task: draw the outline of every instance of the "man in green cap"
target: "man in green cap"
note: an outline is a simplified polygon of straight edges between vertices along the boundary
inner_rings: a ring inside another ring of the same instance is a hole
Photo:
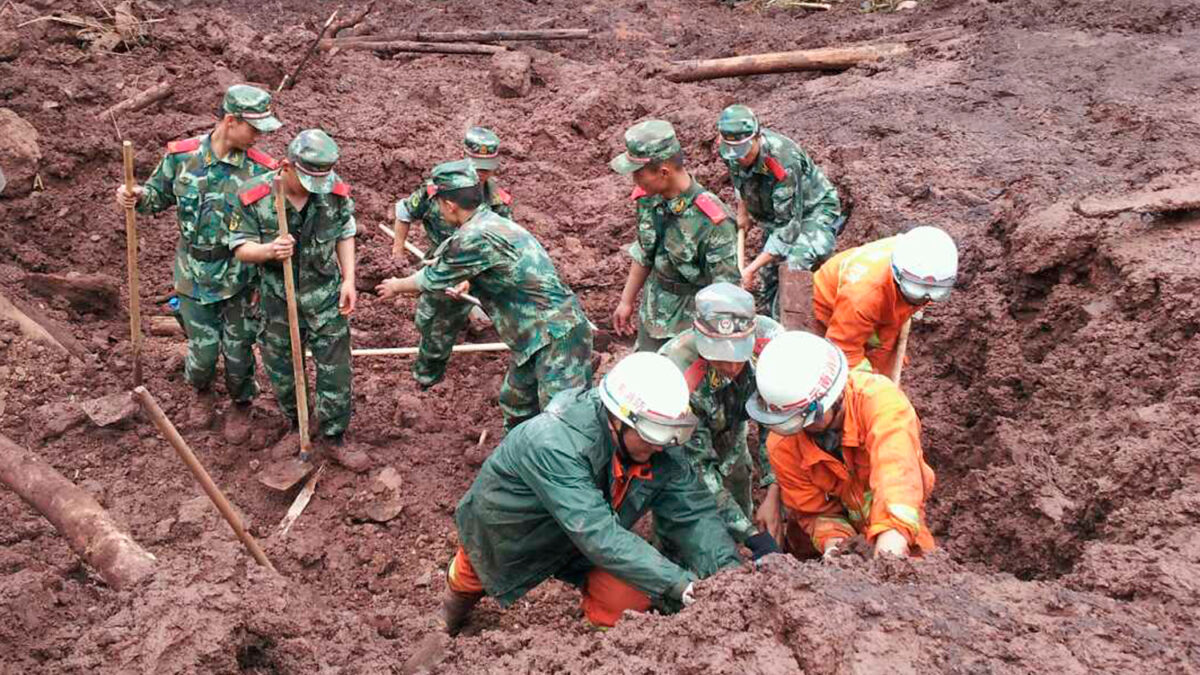
[[[763,252],[742,270],[742,287],[753,289],[756,272],[763,285],[757,297],[760,310],[779,320],[781,311],[778,300],[779,278],[778,265],[785,261],[791,269],[812,272],[832,254],[845,221],[837,191],[821,170],[795,142],[785,136],[761,127],[753,111],[748,106],[737,104],[724,109],[719,119],[720,153],[728,168],[738,197],[737,227],[741,230],[748,229],[753,218],[763,229],[766,239]]]
[[[249,407],[259,388],[255,380],[255,357],[252,349],[257,329],[250,300],[254,272],[232,256],[229,243],[230,223],[235,210],[238,192],[246,182],[277,167],[277,161],[253,147],[260,134],[273,132],[282,125],[272,114],[270,93],[250,85],[234,85],[226,91],[216,127],[206,135],[169,142],[166,153],[145,185],[135,187],[131,195],[122,184],[116,191],[118,205],[123,209],[136,206],[138,213],[155,214],[175,205],[180,234],[174,264],[174,286],[188,340],[185,377],[198,393],[187,418],[189,428],[207,428],[213,422],[213,388],[219,355],[224,353],[226,389],[233,403],[225,420],[225,437],[232,443],[243,443],[249,435]]]
[[[463,293],[473,293],[494,322],[497,331],[513,355],[498,401],[509,429],[538,414],[558,391],[590,385],[592,370],[592,330],[577,298],[559,277],[550,256],[534,236],[514,222],[483,206],[483,190],[471,159],[439,164],[432,172],[435,202],[443,219],[457,230],[435,250],[432,264],[407,277],[386,279],[376,289],[385,300],[403,294],[461,298]],[[429,342],[442,339],[422,331],[420,356],[426,358]]]
[[[682,449],[707,488],[715,496],[720,514],[734,540],[749,547],[755,559],[778,550],[776,542],[781,533],[782,522],[779,511],[770,509],[778,490],[765,447],[766,432],[760,429],[760,441],[756,458],[760,474],[759,486],[767,489],[769,497],[756,513],[753,509],[751,478],[752,460],[747,441],[748,421],[745,404],[756,393],[755,372],[758,354],[774,336],[784,331],[783,326],[769,317],[755,314],[755,300],[750,293],[731,283],[719,282],[703,289],[695,295],[696,315],[693,327],[672,339],[658,351],[682,370],[690,392],[690,406],[699,421],[696,431]]]
[[[631,196],[638,206],[636,238],[629,251],[633,261],[620,301],[613,315],[613,328],[619,335],[633,334],[632,314],[638,295],[643,289],[635,348],[640,351],[655,351],[668,340],[691,326],[695,312],[694,297],[698,290],[716,281],[738,282],[739,278],[736,256],[736,234],[730,212],[715,194],[707,191],[684,167],[684,153],[671,124],[661,120],[648,120],[631,127],[625,134],[626,151],[613,159],[609,165],[617,174],[632,175],[636,187]]]
[[[264,367],[270,378],[280,408],[295,426],[297,419],[295,385],[282,261],[294,256],[293,269],[301,341],[316,361],[316,408],[320,437],[332,447],[336,459],[352,414],[352,379],[349,317],[358,302],[355,286],[355,244],[356,224],[349,186],[333,171],[340,155],[335,141],[323,130],[311,129],[300,132],[288,146],[287,158],[279,169],[250,182],[239,194],[240,208],[231,227],[231,244],[239,261],[261,266],[260,305],[264,325],[260,338]],[[274,190],[276,175],[284,196],[289,235],[279,236]]]
[[[422,294],[417,303],[415,314],[418,331],[428,337],[426,347],[412,363],[412,374],[422,388],[431,387],[442,379],[454,344],[469,320],[484,328],[491,324],[490,320],[481,309],[440,295]],[[395,239],[393,243],[393,256],[398,260],[405,259],[404,244],[413,220],[421,220],[432,248],[426,252],[426,262],[430,261],[434,250],[453,233],[454,228],[443,219],[433,197],[436,188],[429,182],[395,205]],[[484,204],[503,218],[512,218],[512,196],[498,185],[493,175],[499,164],[500,139],[491,129],[473,126],[464,137],[464,154],[474,165],[484,192]]]

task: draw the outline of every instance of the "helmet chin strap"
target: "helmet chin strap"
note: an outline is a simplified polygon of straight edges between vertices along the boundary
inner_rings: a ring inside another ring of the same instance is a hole
[[[610,413],[608,417],[610,431],[616,435],[618,448],[616,453],[624,464],[630,464],[635,463],[629,452],[624,439],[624,432],[625,426],[621,421],[617,420],[614,428],[614,417]]]

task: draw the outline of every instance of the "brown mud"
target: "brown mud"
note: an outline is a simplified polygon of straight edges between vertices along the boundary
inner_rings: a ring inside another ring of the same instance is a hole
[[[471,627],[432,668],[440,672],[1155,672],[1200,672],[1200,455],[1197,450],[1200,215],[1083,217],[1072,208],[1081,197],[1174,186],[1200,162],[1200,7],[1191,1],[933,0],[896,14],[860,15],[849,2],[821,14],[725,7],[712,0],[619,0],[601,3],[501,0],[488,3],[382,2],[367,22],[374,28],[594,28],[593,41],[519,44],[532,58],[532,90],[525,98],[497,99],[483,57],[350,53],[315,58],[277,105],[286,128],[261,144],[277,157],[297,130],[322,124],[339,142],[359,209],[360,308],[353,321],[356,346],[413,345],[412,302],[393,307],[367,293],[379,279],[409,269],[390,260],[390,241],[375,229],[434,163],[457,156],[462,131],[476,123],[494,127],[504,139],[502,181],[517,198],[517,219],[541,239],[604,332],[628,263],[619,250],[631,237],[630,185],[606,168],[627,124],[654,115],[674,122],[699,180],[729,199],[731,190],[711,144],[717,112],[734,101],[750,102],[770,126],[799,139],[856,206],[842,246],[857,244],[920,222],[941,225],[961,243],[962,271],[956,294],[914,327],[905,385],[922,416],[927,456],[939,474],[929,519],[943,550],[918,564],[847,556],[827,566],[777,559],[757,570],[733,570],[700,585],[697,604],[677,616],[639,616],[600,636],[583,629],[575,591],[551,582],[503,613],[485,600]],[[73,404],[127,388],[130,357],[125,312],[53,295],[29,274],[124,274],[124,220],[110,204],[121,174],[116,126],[136,145],[138,177],[147,177],[167,141],[207,130],[223,86],[246,79],[276,85],[334,3],[171,3],[149,10],[149,42],[128,52],[88,53],[70,26],[47,21],[16,27],[56,9],[98,18],[99,3],[31,1],[0,3],[0,102],[37,129],[42,192],[23,176],[0,196],[0,289],[51,316],[89,353],[66,358],[0,324],[0,432],[30,447],[95,497],[159,558],[157,574],[137,588],[115,593],[82,565],[48,523],[6,490],[0,496],[0,669],[4,672],[397,672],[433,625],[442,572],[455,546],[451,514],[483,456],[474,446],[482,429],[501,437],[495,398],[506,361],[499,355],[458,355],[446,383],[420,393],[401,359],[357,360],[353,444],[373,461],[367,474],[329,466],[315,497],[286,540],[273,535],[293,496],[270,493],[253,479],[282,430],[269,392],[255,406],[256,430],[248,447],[228,446],[217,428],[184,433],[287,580],[256,567],[150,423],[140,417],[100,429],[80,418]],[[911,55],[833,75],[793,74],[675,85],[656,77],[666,60],[846,44],[951,27],[951,38],[914,43]],[[143,314],[161,313],[176,236],[171,214],[140,219]],[[181,377],[178,337],[147,339],[147,385],[170,416],[181,420],[192,395]],[[173,97],[113,121],[95,115],[120,100],[167,78],[180,78]],[[604,364],[628,348],[627,341],[602,339]],[[392,486],[381,490],[374,477],[387,466]],[[383,499],[394,520],[374,522]]]

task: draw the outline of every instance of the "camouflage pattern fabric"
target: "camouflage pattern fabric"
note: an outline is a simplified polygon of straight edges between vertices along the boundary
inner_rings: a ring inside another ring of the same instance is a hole
[[[703,482],[716,499],[719,512],[733,538],[740,543],[755,532],[751,494],[751,457],[747,441],[749,419],[744,404],[756,393],[755,377],[757,354],[767,341],[784,330],[783,326],[770,317],[756,316],[756,353],[736,378],[728,380],[709,367],[697,350],[695,328],[685,331],[662,347],[658,352],[669,358],[684,374],[691,389],[690,404],[699,421],[695,434],[682,450]],[[760,486],[768,486],[776,481],[766,451],[766,433],[760,429],[760,441],[756,457],[760,474]]]
[[[354,204],[346,184],[338,182],[329,194],[310,193],[304,207],[298,211],[285,199],[289,231],[297,242],[292,263],[302,343],[311,350],[316,366],[316,411],[322,435],[339,436],[348,426],[352,411],[352,378],[349,323],[338,311],[342,277],[336,254],[337,242],[355,236]],[[260,304],[263,326],[260,337],[264,368],[268,373],[280,407],[288,417],[295,420],[295,390],[282,263],[272,262],[261,266]],[[244,242],[269,243],[278,237],[272,172],[248,184],[242,191],[240,207],[231,226],[233,247]]]
[[[726,206],[694,178],[688,189],[675,198],[667,199],[659,195],[642,195],[638,189],[634,193],[637,203],[637,238],[628,250],[634,262],[652,269],[644,284],[639,313],[639,334],[636,350],[654,352],[661,343],[690,328],[695,314],[694,295],[700,289],[716,281],[740,282],[737,260],[735,222]],[[706,214],[697,202],[698,196],[715,215]]]
[[[453,348],[463,330],[469,323],[468,317],[473,306],[469,303],[452,298],[443,294],[422,293],[417,300],[415,314],[415,324],[420,336],[419,351],[411,366],[412,375],[422,389],[427,389],[443,379]]]
[[[397,219],[406,222],[420,221],[431,244],[430,250],[426,252],[426,259],[431,258],[434,250],[453,234],[455,228],[444,220],[433,197],[434,192],[432,182],[428,182],[406,198],[396,203],[395,214]],[[484,203],[493,211],[502,217],[511,219],[512,215],[511,197],[499,187],[494,178],[489,178],[484,187]]]
[[[439,295],[463,281],[470,281],[472,294],[479,298],[501,338],[512,350],[512,360],[500,403],[509,427],[529,416],[530,401],[545,401],[562,388],[587,384],[590,379],[592,335],[581,306],[572,292],[560,279],[551,259],[537,239],[517,224],[481,207],[472,217],[435,251],[436,263],[419,271],[416,280],[424,294]],[[430,358],[425,352],[433,336],[421,333],[421,358]]]
[[[763,229],[767,238],[763,250],[785,260],[791,269],[814,270],[833,253],[842,219],[841,204],[836,190],[820,169],[794,141],[768,129],[761,129],[761,150],[752,167],[744,168],[734,161],[726,161],[736,192],[746,205],[748,212]],[[760,268],[759,309],[778,319],[778,270],[776,264]]]
[[[208,390],[215,378],[218,356],[224,354],[224,374],[227,391],[234,402],[250,402],[260,390],[255,379],[256,361],[253,346],[258,328],[255,317],[256,311],[251,302],[251,289],[247,288],[229,299],[212,303],[201,303],[186,296],[179,296],[179,315],[188,339],[188,350],[185,362],[185,379],[198,390]]]

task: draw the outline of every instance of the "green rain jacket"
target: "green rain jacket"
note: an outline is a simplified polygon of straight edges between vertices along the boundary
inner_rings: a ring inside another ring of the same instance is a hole
[[[711,493],[703,486],[679,448],[671,448],[652,456],[649,479],[633,478],[617,512],[612,509],[613,460],[617,447],[610,436],[606,411],[596,390],[572,389],[558,394],[542,414],[516,427],[484,463],[473,485],[457,506],[456,519],[460,541],[488,595],[506,607],[551,576],[579,586],[589,568],[600,567],[649,595],[659,606],[675,606],[689,583],[741,562],[735,543],[728,533]],[[664,556],[630,528],[647,512],[654,512],[657,532],[679,553],[681,567]]]

